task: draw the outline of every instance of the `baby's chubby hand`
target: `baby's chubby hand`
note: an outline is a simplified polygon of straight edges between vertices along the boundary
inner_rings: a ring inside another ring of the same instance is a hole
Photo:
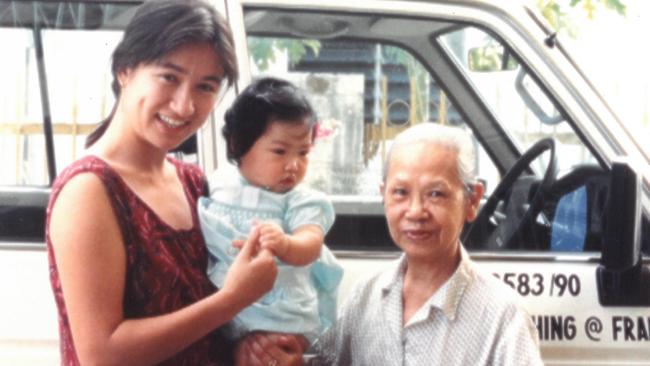
[[[259,237],[258,242],[259,248],[256,250],[265,249],[270,250],[273,254],[281,259],[283,259],[289,250],[290,242],[290,238],[277,223],[269,222],[265,222],[255,221],[253,224],[253,230],[259,230]],[[232,242],[233,248],[241,249],[245,241],[244,239],[237,239]]]
[[[259,241],[261,248],[270,250],[275,255],[281,259],[289,252],[290,240],[289,236],[285,234],[282,228],[278,224],[271,222],[260,222],[256,224],[260,232]]]
[[[290,234],[285,233],[282,228],[278,224],[271,222],[254,221],[251,233],[255,232],[258,236],[254,243],[256,251],[263,251],[271,255],[276,257],[286,264],[296,266],[304,266],[311,263],[319,257],[323,241],[324,234],[321,228],[316,225],[305,225],[300,227]],[[242,248],[243,240],[233,240],[232,246],[238,248]]]

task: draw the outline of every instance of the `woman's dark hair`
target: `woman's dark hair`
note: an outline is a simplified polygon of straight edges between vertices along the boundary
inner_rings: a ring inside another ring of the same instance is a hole
[[[222,133],[227,143],[227,161],[238,164],[242,156],[246,154],[258,139],[266,130],[270,122],[278,121],[296,124],[306,123],[312,130],[312,142],[316,135],[317,117],[311,105],[302,91],[290,82],[278,78],[266,77],[255,80],[243,90],[225,114],[225,124]]]
[[[229,86],[236,82],[238,74],[234,45],[231,31],[225,20],[216,11],[212,6],[201,0],[148,0],[140,6],[126,28],[122,39],[114,51],[112,57],[112,73],[113,77],[112,88],[115,97],[119,100],[121,90],[117,78],[119,72],[137,67],[142,64],[149,64],[158,62],[179,47],[189,43],[200,42],[205,42],[213,46],[215,51],[219,56]],[[111,112],[86,139],[86,147],[91,146],[100,138],[108,127],[114,115],[117,104],[117,100]]]

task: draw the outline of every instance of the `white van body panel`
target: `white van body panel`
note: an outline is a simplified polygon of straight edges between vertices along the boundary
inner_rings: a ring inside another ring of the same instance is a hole
[[[650,217],[650,149],[640,144],[593,87],[588,79],[558,45],[550,48],[545,42],[549,36],[535,12],[516,1],[431,0],[427,1],[367,0],[360,1],[338,0],[210,0],[228,20],[233,32],[241,77],[214,112],[199,134],[196,161],[208,173],[226,165],[225,144],[221,135],[224,112],[238,94],[256,75],[247,42],[255,19],[246,16],[251,9],[261,9],[260,18],[278,10],[298,14],[308,12],[355,16],[375,15],[380,20],[362,39],[402,45],[430,70],[444,66],[430,39],[416,40],[420,30],[406,27],[413,19],[424,22],[435,21],[463,24],[489,30],[516,53],[529,72],[545,91],[561,104],[562,111],[582,140],[605,169],[622,156],[632,161],[643,182],[639,199],[644,222]],[[650,306],[604,306],[600,304],[596,271],[600,264],[601,252],[562,253],[547,251],[504,252],[485,250],[470,252],[470,256],[486,271],[498,277],[517,291],[538,328],[542,355],[546,365],[650,365]],[[58,365],[59,361],[57,313],[49,281],[47,254],[44,242],[5,240],[0,230],[0,293],[3,297],[0,315],[0,365]],[[379,249],[340,248],[333,250],[346,270],[339,294],[339,302],[343,302],[353,286],[364,278],[384,268],[400,254],[392,248],[383,247]],[[338,215],[350,218],[361,217],[382,218],[381,200],[377,196],[330,194]],[[6,194],[0,189],[0,214],[3,207],[39,206],[44,209],[45,202],[23,204],[14,202],[11,192],[16,191],[16,197],[30,194],[8,184]],[[0,136],[15,133],[0,122]],[[448,75],[439,75],[446,87],[453,81]],[[649,268],[650,260],[644,256],[644,267]],[[459,82],[451,88],[463,89]],[[512,137],[506,130],[502,138]],[[471,116],[474,109],[464,113]],[[473,92],[473,85],[465,88]]]

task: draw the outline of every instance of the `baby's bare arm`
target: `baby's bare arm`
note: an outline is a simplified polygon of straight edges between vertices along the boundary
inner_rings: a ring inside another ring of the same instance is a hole
[[[270,249],[279,258],[285,263],[298,266],[309,264],[319,257],[324,238],[324,234],[321,228],[316,225],[305,225],[300,227],[290,234],[286,234],[277,224],[269,223],[260,223],[260,245],[264,248]]]

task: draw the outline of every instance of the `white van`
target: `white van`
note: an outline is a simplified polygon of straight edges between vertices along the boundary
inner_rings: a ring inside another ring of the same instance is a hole
[[[478,221],[464,232],[463,243],[474,259],[521,294],[538,330],[546,365],[650,365],[650,150],[647,137],[632,134],[610,108],[535,9],[513,2],[453,0],[210,0],[228,19],[234,33],[242,78],[200,132],[173,154],[212,172],[227,163],[220,131],[224,109],[254,76],[273,75],[291,80],[306,90],[319,115],[321,127],[306,179],[311,186],[327,193],[334,202],[337,218],[325,241],[346,266],[341,298],[345,297],[350,285],[399,255],[388,234],[378,191],[381,167],[394,135],[414,122],[459,125],[473,133],[479,153],[478,172],[488,189]],[[58,172],[82,153],[84,137],[113,105],[109,56],[138,3],[130,0],[38,1],[0,0],[0,44],[3,51],[0,89],[0,365],[58,365],[57,316],[49,284],[45,246],[43,242],[44,219],[50,184]]]

